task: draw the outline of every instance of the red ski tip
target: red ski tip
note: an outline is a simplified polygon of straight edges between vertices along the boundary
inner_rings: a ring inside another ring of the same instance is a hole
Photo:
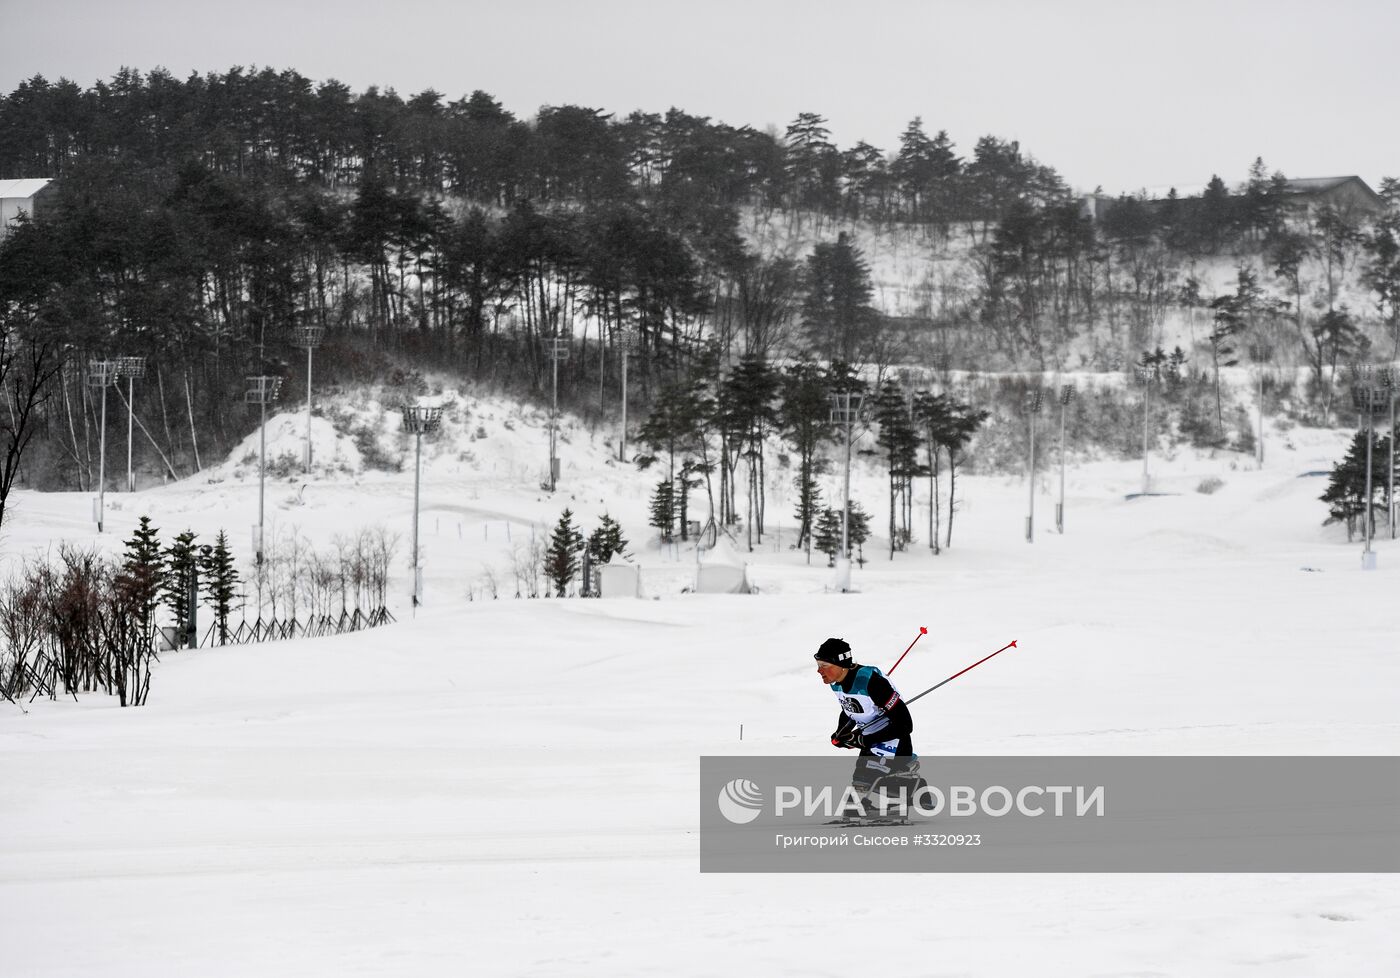
[[[920,634],[927,634],[927,628],[923,626],[920,626]]]
[[[1010,643],[1010,647],[1017,647],[1017,642],[1018,641],[1014,640]]]

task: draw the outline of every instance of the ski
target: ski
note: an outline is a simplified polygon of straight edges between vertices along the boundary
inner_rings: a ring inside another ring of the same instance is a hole
[[[891,827],[908,826],[912,823],[907,817],[891,816],[865,816],[861,817],[838,818],[821,823],[828,826],[860,828],[867,827]]]

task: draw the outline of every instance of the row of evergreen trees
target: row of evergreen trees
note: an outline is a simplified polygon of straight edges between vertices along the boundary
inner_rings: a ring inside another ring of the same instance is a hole
[[[713,373],[743,355],[770,360],[806,352],[821,360],[885,366],[928,358],[936,322],[941,347],[980,369],[1066,368],[1073,350],[1104,369],[1156,341],[1168,308],[1185,304],[1248,320],[1272,338],[1282,360],[1305,355],[1326,398],[1338,363],[1364,355],[1374,319],[1342,302],[1347,275],[1361,274],[1400,351],[1400,210],[1368,225],[1324,209],[1305,225],[1289,219],[1282,182],[1258,161],[1240,195],[1216,181],[1202,198],[1154,204],[1124,197],[1096,225],[1049,172],[1006,142],[986,137],[961,161],[947,138],[911,122],[894,153],[834,147],[820,115],[800,115],[780,138],[733,129],[677,112],[617,120],[590,109],[548,107],[530,122],[515,119],[483,92],[450,104],[431,91],[406,101],[375,89],[358,96],[332,82],[317,86],[293,72],[233,71],[184,79],[127,72],[89,89],[34,78],[0,100],[0,174],[59,176],[39,220],[23,225],[0,246],[0,330],[10,349],[34,350],[33,362],[0,379],[13,404],[1,416],[7,449],[0,475],[0,518],[10,484],[90,488],[97,472],[100,414],[82,373],[89,358],[145,354],[150,366],[139,392],[137,462],[180,478],[248,433],[255,415],[231,410],[251,372],[286,374],[285,396],[302,397],[296,334],[302,326],[325,326],[328,338],[317,356],[318,384],[392,378],[406,362],[428,363],[534,396],[549,391],[552,339],[567,337],[573,354],[560,367],[560,402],[577,410],[605,411],[621,386],[625,334],[639,341],[633,405],[658,411],[661,386],[714,385]],[[806,258],[755,253],[738,234],[740,205],[789,208],[794,221],[810,214],[964,223],[978,243],[969,257],[971,280],[930,285],[915,328],[874,308],[868,265],[849,240],[818,243]],[[1280,291],[1230,311],[1179,272],[1186,257],[1246,242]],[[667,474],[680,511],[706,467],[723,482],[734,472],[697,457],[691,470]],[[1217,367],[1230,361],[1223,344],[1212,352]],[[720,505],[733,520],[734,486]]]
[[[620,525],[605,513],[594,531],[585,538],[581,530],[574,525],[574,516],[570,508],[565,508],[551,535],[547,548],[543,556],[545,575],[558,597],[566,596],[569,586],[580,575],[586,558],[591,571],[606,564],[615,556],[629,556],[626,551],[629,542],[623,537]],[[587,583],[593,588],[595,578]]]
[[[940,478],[945,462],[948,480],[946,544],[950,542],[957,472],[971,439],[989,415],[952,395],[925,389],[912,391],[892,376],[873,386],[848,363],[802,360],[780,367],[757,356],[745,356],[728,372],[716,370],[665,385],[658,393],[654,408],[638,435],[647,450],[633,459],[642,470],[665,461],[667,475],[657,483],[652,496],[651,523],[668,542],[678,525],[681,539],[687,540],[691,494],[703,488],[709,511],[722,527],[745,522],[748,548],[761,544],[766,527],[767,473],[774,435],[795,458],[797,549],[810,548],[816,520],[823,508],[819,477],[832,470],[834,449],[846,432],[843,418],[833,415],[834,398],[845,396],[867,408],[852,420],[852,439],[876,430],[875,439],[889,475],[891,556],[912,540],[912,488],[915,478],[928,478],[931,498],[938,500]],[[935,502],[930,514],[928,539],[936,554],[940,549],[940,510]]]
[[[523,196],[540,202],[621,200],[641,194],[676,202],[696,197],[727,206],[752,204],[858,217],[883,217],[922,222],[995,221],[1014,198],[1047,199],[1067,192],[1056,172],[1024,155],[1016,143],[984,135],[964,160],[944,130],[929,136],[920,118],[911,121],[889,153],[862,141],[844,150],[833,143],[822,115],[802,112],[780,136],[671,109],[665,115],[637,111],[620,118],[601,109],[568,104],[542,106],[532,120],[520,120],[480,89],[452,102],[432,88],[406,98],[374,86],[359,94],[333,79],[317,84],[293,70],[234,69],[177,79],[160,68],[145,74],[130,68],[84,89],[68,79],[29,78],[0,99],[0,177],[69,177],[89,163],[118,161],[144,169],[173,168],[192,159],[202,159],[216,173],[332,189],[356,186],[373,170],[399,190],[444,191],[502,207]]]
[[[188,530],[176,535],[169,545],[162,549],[158,528],[152,526],[149,517],[142,516],[132,537],[126,541],[118,579],[143,634],[153,636],[158,609],[164,608],[169,625],[182,643],[190,624],[196,617],[201,598],[212,612],[218,644],[227,644],[230,635],[229,624],[239,593],[240,576],[225,531],[220,530],[212,545],[197,543],[197,534]]]

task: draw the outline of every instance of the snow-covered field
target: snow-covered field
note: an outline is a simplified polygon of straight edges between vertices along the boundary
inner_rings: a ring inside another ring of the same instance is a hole
[[[560,492],[539,492],[541,430],[500,402],[468,401],[453,438],[427,446],[422,497],[426,604],[411,616],[403,546],[394,590],[399,624],[350,636],[166,654],[156,669],[149,706],[124,711],[104,696],[0,708],[0,973],[9,976],[843,975],[1381,976],[1400,972],[1400,879],[1379,875],[699,875],[697,760],[703,754],[806,754],[826,751],[835,706],[812,669],[811,651],[828,635],[845,636],[863,661],[889,666],[923,624],[930,630],[894,678],[905,691],[918,691],[1015,638],[1019,646],[914,706],[920,754],[1393,754],[1400,750],[1400,665],[1393,625],[1400,547],[1383,538],[1376,572],[1360,571],[1360,546],[1321,522],[1323,479],[1297,477],[1339,458],[1346,433],[1294,431],[1291,450],[1273,444],[1264,470],[1239,457],[1154,459],[1155,488],[1180,494],[1125,501],[1140,485],[1141,463],[1097,463],[1070,470],[1066,535],[1053,533],[1054,472],[1040,486],[1035,544],[1023,541],[1026,483],[1011,478],[962,478],[952,549],[936,558],[919,549],[888,562],[872,544],[851,596],[824,593],[829,573],[769,538],[747,558],[756,596],[685,595],[695,554],[648,546],[644,511],[651,478],[604,461],[606,432],[570,431]],[[532,532],[543,533],[567,504],[589,530],[605,509],[621,519],[649,583],[647,600],[480,600],[480,576]],[[377,521],[408,537],[413,473],[362,473],[348,449],[319,477],[269,483],[269,524],[320,544]],[[222,526],[244,547],[258,489],[238,451],[209,478],[108,497],[111,547],[147,512],[167,537],[189,525],[207,539]],[[59,539],[93,542],[88,496],[20,493],[2,547],[9,560]],[[878,474],[855,479],[877,524],[885,518]],[[790,524],[791,499],[770,503],[770,522]],[[1212,495],[1194,491],[1209,474],[1225,481]],[[318,433],[318,459],[336,459]]]

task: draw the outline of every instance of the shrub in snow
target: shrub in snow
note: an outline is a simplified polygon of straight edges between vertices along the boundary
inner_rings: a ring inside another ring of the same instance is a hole
[[[391,454],[383,449],[378,430],[368,425],[362,425],[352,430],[351,435],[360,454],[364,468],[393,472],[402,471],[402,458]]]
[[[57,563],[46,556],[24,566],[19,577],[0,585],[0,696],[17,703],[22,696],[47,695],[50,699],[98,690],[118,696],[121,707],[141,705],[147,699],[153,656],[150,633],[145,630],[151,610],[153,580],[146,574],[133,574],[129,559],[121,564],[95,552],[64,543],[59,545]],[[154,530],[141,545],[145,560],[153,560]]]
[[[1196,488],[1196,492],[1204,494],[1212,494],[1225,485],[1223,480],[1214,476],[1210,476],[1203,479]]]

